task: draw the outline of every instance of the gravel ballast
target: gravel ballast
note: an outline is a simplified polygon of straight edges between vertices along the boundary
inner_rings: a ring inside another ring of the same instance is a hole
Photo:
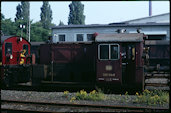
[[[126,106],[124,105],[130,106],[151,107],[157,108],[158,107],[165,108],[169,108],[169,104],[159,105],[158,104],[154,106],[155,105],[148,106],[150,105],[145,104],[135,103],[134,101],[136,97],[135,95],[130,95],[126,96],[128,97],[127,99],[125,95],[111,94],[105,94],[105,100],[96,101],[90,100],[77,100],[71,101],[71,98],[75,96],[76,93],[68,93],[68,97],[64,96],[64,92],[45,92],[27,91],[23,91],[5,90],[1,90],[1,100],[15,100],[32,101],[48,102],[67,103],[84,104],[91,104],[108,105],[121,105]]]

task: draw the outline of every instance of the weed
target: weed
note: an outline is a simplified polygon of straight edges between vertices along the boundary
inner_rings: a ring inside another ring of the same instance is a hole
[[[87,91],[81,90],[79,91],[81,92],[77,92],[75,96],[76,99],[79,100],[94,100],[92,101],[100,100],[104,100],[105,98],[104,92],[103,94],[101,91],[99,92],[95,90],[94,90],[89,93],[85,92]]]
[[[63,96],[64,97],[66,97],[67,99],[69,92],[70,91],[64,91]]]
[[[73,96],[70,100],[70,102],[72,102],[76,100],[75,96],[74,98]]]
[[[146,90],[143,91],[142,94],[137,94],[139,93],[134,94],[136,95],[136,98],[134,102],[139,103],[145,103],[149,105],[155,105],[159,104],[162,105],[166,103],[169,103],[169,94],[170,93],[159,90],[150,91],[146,89]]]

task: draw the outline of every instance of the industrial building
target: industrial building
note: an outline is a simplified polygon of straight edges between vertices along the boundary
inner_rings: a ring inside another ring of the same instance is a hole
[[[146,17],[132,20],[116,23],[104,24],[100,24],[82,25],[71,25],[57,26],[52,28],[52,42],[55,43],[62,41],[69,42],[92,41],[93,39],[93,34],[96,33],[100,33],[98,34],[105,33],[118,33],[119,30],[123,30],[124,33],[134,33],[139,32],[143,33],[148,36],[147,40],[170,40],[170,13],[165,13],[167,14],[163,14]]]

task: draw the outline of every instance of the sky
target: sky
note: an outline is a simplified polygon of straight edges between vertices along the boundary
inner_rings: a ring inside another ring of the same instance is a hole
[[[85,24],[107,24],[116,22],[120,22],[130,20],[149,16],[149,1],[83,1],[80,3],[84,4],[84,15],[86,16],[85,20]],[[51,7],[52,11],[52,16],[53,18],[52,23],[53,23],[57,25],[59,24],[60,20],[65,24],[67,25],[68,21],[69,11],[69,5],[72,1],[50,1],[49,3]],[[9,2],[2,1],[1,4],[1,12],[5,17],[6,19],[10,17],[13,22],[15,17],[16,11],[16,6],[22,2],[13,2],[7,1]],[[152,1],[152,16],[161,14],[166,13],[170,13],[170,6],[169,1]],[[43,2],[39,1],[34,1],[36,2],[31,1],[33,2],[30,2],[30,18],[33,22],[38,22],[40,19],[40,15],[41,11],[40,9],[42,6]]]

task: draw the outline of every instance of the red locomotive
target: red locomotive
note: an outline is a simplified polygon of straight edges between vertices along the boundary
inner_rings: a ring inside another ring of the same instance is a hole
[[[10,85],[21,82],[28,82],[30,77],[29,73],[30,71],[29,66],[30,68],[31,59],[30,50],[30,46],[31,46],[29,42],[25,39],[21,37],[13,36],[15,37],[10,37],[4,40],[4,42],[2,44],[2,73],[3,71],[2,75],[1,73],[2,81],[6,83],[4,84]]]
[[[71,82],[77,84],[86,84],[106,87],[110,87],[127,88],[141,90],[144,88],[143,62],[142,55],[143,57],[143,40],[144,34],[140,33],[120,33],[118,34],[99,34],[95,37],[95,41],[91,42],[73,42],[75,43],[60,42],[56,44],[44,44],[40,45],[40,64],[33,66],[32,84],[45,83],[64,83],[70,85]]]

